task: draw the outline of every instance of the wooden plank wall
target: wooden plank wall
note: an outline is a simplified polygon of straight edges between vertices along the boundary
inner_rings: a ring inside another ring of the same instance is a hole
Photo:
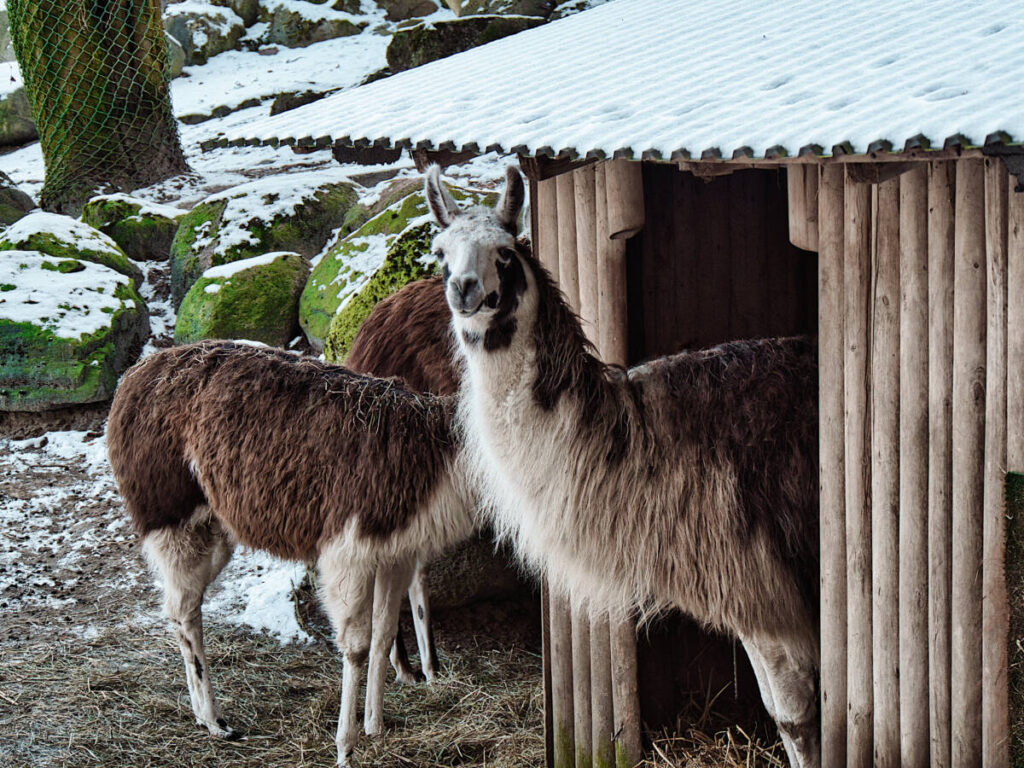
[[[795,215],[793,240],[820,248],[819,294],[820,320],[822,739],[824,768],[870,766],[1009,767],[1008,653],[1009,616],[1005,570],[1006,525],[1005,488],[1007,468],[1019,471],[1022,421],[1020,361],[1024,330],[1019,293],[1010,287],[1024,258],[1024,240],[1019,233],[1023,202],[1000,159],[968,157],[957,160],[910,163],[873,177],[843,165],[809,166],[791,177],[788,201],[816,211],[816,219]],[[815,186],[817,205],[810,205],[806,189]]]

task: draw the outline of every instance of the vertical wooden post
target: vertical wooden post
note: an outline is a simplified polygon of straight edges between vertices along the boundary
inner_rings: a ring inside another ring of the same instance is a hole
[[[579,313],[579,277],[577,259],[575,200],[575,187],[572,173],[563,173],[555,178],[557,194],[558,220],[558,247],[559,261],[558,282],[570,306],[575,312]]]
[[[951,666],[950,651],[951,629],[952,517],[952,404],[955,162],[937,161],[930,164],[928,197],[929,367],[929,478],[928,522],[929,552],[929,697],[931,764],[934,768],[950,768],[951,762]]]
[[[614,715],[612,685],[612,668],[610,630],[608,615],[592,616],[591,625],[591,672],[592,700],[592,756],[594,768],[615,768],[614,732]]]
[[[598,343],[598,316],[599,302],[596,213],[596,185],[595,164],[589,164],[572,172],[575,194],[576,242],[579,283],[578,282],[580,314],[584,330],[593,343]]]
[[[537,186],[537,196],[530,206],[540,212],[537,216],[538,228],[534,235],[537,256],[551,273],[555,281],[559,281],[557,183],[555,178],[538,181]]]
[[[589,612],[574,601],[571,607],[573,697],[575,768],[592,768],[592,724],[591,659],[590,624]]]
[[[870,768],[872,763],[873,729],[871,520],[870,497],[870,419],[868,394],[870,389],[868,314],[871,261],[871,185],[854,182],[847,169],[845,180],[844,283],[845,299],[844,421],[845,425],[845,473],[847,568],[848,685],[847,764],[850,768]]]
[[[547,610],[551,686],[551,713],[549,718],[551,725],[553,749],[553,765],[557,768],[571,768],[575,767],[574,752],[574,720],[572,666],[572,633],[570,608],[565,598],[548,591]],[[561,245],[560,211],[557,190],[558,177],[538,182],[537,238],[539,257],[558,280]],[[574,215],[570,222],[573,226],[573,239],[570,255],[575,256]]]
[[[921,341],[928,333],[928,166],[922,163],[900,177],[900,352],[899,555],[899,708],[901,768],[927,768],[929,760],[928,682],[928,544],[927,537],[928,475],[928,348]]]
[[[844,331],[844,171],[840,164],[822,166],[819,190],[819,277],[818,300],[819,324],[819,399],[821,616],[820,635],[821,672],[822,768],[843,768],[846,762],[847,690],[846,531],[844,488],[844,432],[843,379],[845,342]]]
[[[873,264],[871,272],[870,409],[872,429],[870,483],[872,614],[874,761],[875,768],[898,768],[900,761],[899,696],[899,573],[899,389],[900,321],[899,317],[900,279],[899,251],[900,179],[896,177],[878,184],[874,213],[875,241],[872,248]]]
[[[806,218],[804,231],[806,244],[805,250],[819,251],[819,228],[818,209],[819,175],[815,166],[807,165],[804,175],[804,191],[805,201],[804,210]]]
[[[600,349],[606,362],[625,366],[628,362],[628,330],[624,234],[643,226],[643,189],[640,163],[635,163],[630,167],[622,166],[620,160],[601,164],[596,174],[598,244]],[[609,630],[612,665],[611,669],[615,743],[615,760],[618,768],[632,768],[642,757],[635,625],[631,617],[611,617]]]
[[[785,167],[787,181],[788,201],[789,235],[790,242],[795,246],[802,249],[807,249],[808,238],[807,233],[807,198],[805,188],[805,175],[811,171],[805,165],[791,164]]]
[[[953,351],[953,521],[951,681],[952,765],[956,768],[973,768],[981,764],[981,586],[984,455],[986,306],[985,228],[984,205],[984,163],[977,159],[961,159],[957,161],[956,180]]]
[[[985,161],[985,244],[987,272],[986,384],[983,531],[982,626],[982,760],[985,768],[1009,768],[1009,734],[1007,673],[1009,618],[1004,563],[1006,539],[1005,517],[1006,431],[1007,273],[1008,175],[1002,160],[988,157]]]
[[[606,163],[606,199],[609,237],[614,240],[625,240],[637,234],[643,229],[645,221],[643,198],[643,186],[642,163],[626,160],[611,160]]]
[[[1010,191],[1008,209],[1008,266],[1007,283],[1008,287],[1007,318],[1008,337],[1007,342],[1007,466],[1011,471],[1024,472],[1024,288],[1024,198],[1024,194]]]

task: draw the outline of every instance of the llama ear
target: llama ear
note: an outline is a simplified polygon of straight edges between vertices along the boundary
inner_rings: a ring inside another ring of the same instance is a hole
[[[440,168],[437,164],[433,164],[426,170],[425,187],[425,196],[429,207],[436,221],[441,228],[447,228],[455,217],[460,213],[460,209],[445,188],[440,179]]]
[[[524,184],[520,172],[513,166],[509,166],[506,170],[506,183],[505,188],[497,204],[496,211],[499,221],[503,227],[515,236],[518,231],[519,216],[523,206],[525,195]]]

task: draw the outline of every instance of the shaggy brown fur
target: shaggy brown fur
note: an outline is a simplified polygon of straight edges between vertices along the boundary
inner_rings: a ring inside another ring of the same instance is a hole
[[[406,527],[432,491],[454,451],[451,401],[414,394],[395,381],[372,379],[335,366],[273,350],[222,342],[206,342],[159,352],[138,364],[123,378],[112,407],[107,431],[110,460],[135,528],[140,535],[187,520],[197,505],[206,502],[220,521],[240,543],[287,559],[313,560],[325,542],[338,535],[349,518],[356,518],[361,536],[385,537]]]
[[[455,351],[450,331],[450,316],[444,300],[444,285],[440,275],[411,283],[379,303],[361,326],[345,362],[346,367],[355,372],[380,377],[399,376],[411,390],[439,395],[454,394],[458,388],[459,377],[453,363]]]

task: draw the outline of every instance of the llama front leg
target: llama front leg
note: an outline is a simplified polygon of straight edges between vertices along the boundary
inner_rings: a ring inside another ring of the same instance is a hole
[[[387,664],[387,651],[392,645],[397,633],[397,627],[402,595],[408,588],[413,571],[412,562],[378,568],[375,587],[369,667],[364,718],[364,727],[366,735],[377,735],[382,731],[383,713],[383,694]]]
[[[203,642],[202,603],[206,589],[230,559],[233,549],[233,544],[208,521],[196,525],[190,522],[183,526],[165,528],[149,534],[143,542],[144,551],[151,565],[162,581],[164,594],[164,612],[177,639],[184,663],[191,705],[198,724],[207,728],[212,735],[229,739],[237,738],[239,734],[231,728],[222,716],[215,697]]]
[[[427,586],[426,587],[427,567],[422,561],[417,560],[408,591],[408,595],[411,607],[422,671],[428,683],[435,679],[439,665],[433,636]]]
[[[357,709],[364,668],[369,653],[374,575],[373,569],[364,565],[347,562],[344,554],[335,552],[331,556],[321,557],[319,565],[325,607],[335,629],[337,645],[343,656],[343,669],[339,716],[336,734],[339,766],[347,767],[359,737]]]
[[[820,723],[818,713],[818,691],[817,682],[818,666],[816,654],[807,647],[807,643],[787,643],[775,638],[743,638],[743,643],[755,672],[766,708],[776,723],[792,768],[820,768]]]

